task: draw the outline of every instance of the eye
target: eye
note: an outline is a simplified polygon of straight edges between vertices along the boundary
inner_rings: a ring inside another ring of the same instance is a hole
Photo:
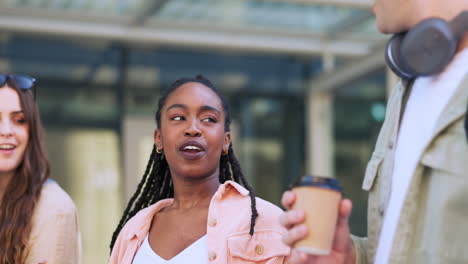
[[[23,117],[17,117],[19,118],[14,118],[14,123],[20,124],[24,124],[26,123],[26,119]]]
[[[175,117],[171,117],[170,119],[176,121],[181,121],[186,119],[182,116],[173,116]]]
[[[207,117],[201,120],[204,122],[217,123],[217,120],[213,117]]]

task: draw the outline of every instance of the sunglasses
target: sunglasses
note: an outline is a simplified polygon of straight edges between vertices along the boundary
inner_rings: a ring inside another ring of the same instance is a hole
[[[12,80],[18,87],[20,89],[25,91],[33,88],[36,80],[35,78],[25,75],[8,75],[0,74],[0,87],[4,86],[5,84],[8,80]],[[33,92],[34,98],[36,97],[36,93],[34,88]]]

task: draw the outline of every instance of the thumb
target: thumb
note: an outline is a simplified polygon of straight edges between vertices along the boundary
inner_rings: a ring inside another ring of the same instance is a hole
[[[334,242],[334,250],[341,252],[345,252],[349,245],[350,236],[349,227],[349,218],[351,214],[352,210],[352,203],[349,199],[345,199],[340,202],[339,211],[335,233]]]

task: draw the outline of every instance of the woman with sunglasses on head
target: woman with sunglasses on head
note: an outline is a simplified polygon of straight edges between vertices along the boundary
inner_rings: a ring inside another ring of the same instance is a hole
[[[0,263],[24,263],[71,264],[80,263],[81,248],[76,208],[70,197],[53,181],[48,179],[49,175],[49,164],[45,150],[42,126],[37,105],[32,90],[35,80],[29,76],[0,74]]]
[[[174,264],[185,263],[199,264],[205,263],[283,263],[285,258],[289,253],[289,248],[282,243],[281,236],[285,230],[278,224],[278,217],[282,213],[281,209],[270,203],[256,197],[241,171],[240,166],[232,148],[230,129],[230,113],[227,103],[210,81],[200,75],[195,78],[183,78],[172,84],[159,100],[156,118],[157,127],[154,134],[155,145],[142,180],[128,204],[123,216],[112,237],[110,264],[131,264],[156,263]]]

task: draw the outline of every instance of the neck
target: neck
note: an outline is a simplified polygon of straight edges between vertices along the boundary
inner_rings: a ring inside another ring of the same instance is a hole
[[[208,177],[199,179],[188,178],[173,177],[174,193],[174,200],[173,207],[179,209],[188,209],[204,207],[208,208],[212,197],[217,190],[220,184],[218,177],[218,172]]]
[[[1,172],[0,175],[0,204],[6,191],[6,189],[11,179],[13,178],[14,172]]]

